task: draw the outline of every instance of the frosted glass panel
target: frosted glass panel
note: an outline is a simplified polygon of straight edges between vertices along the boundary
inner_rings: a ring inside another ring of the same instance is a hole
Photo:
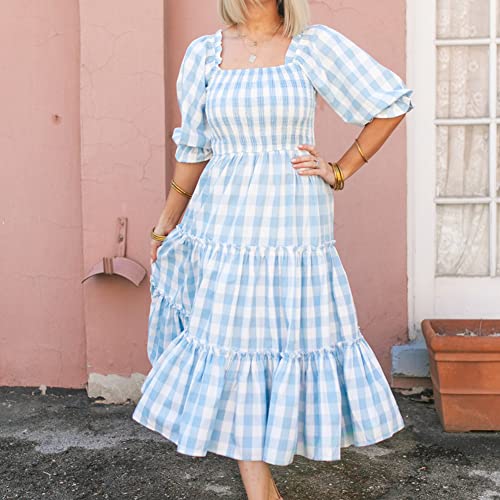
[[[487,204],[462,205],[437,205],[436,236],[436,276],[484,276],[489,274],[489,209]]]
[[[436,196],[488,196],[488,157],[489,127],[483,125],[465,126],[461,125],[453,126],[437,126],[436,149],[437,156],[436,161],[437,168],[436,175]]]
[[[439,46],[437,50],[437,118],[454,118],[487,117],[489,113],[488,97],[489,79],[488,75],[489,63],[489,46]]]
[[[437,38],[477,38],[489,36],[489,0],[437,0]]]

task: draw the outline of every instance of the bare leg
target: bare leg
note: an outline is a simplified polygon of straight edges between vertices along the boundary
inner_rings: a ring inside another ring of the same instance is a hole
[[[247,461],[237,460],[240,472],[247,496],[249,500],[278,500],[282,497],[279,497],[273,485],[273,479],[268,464],[262,461]]]

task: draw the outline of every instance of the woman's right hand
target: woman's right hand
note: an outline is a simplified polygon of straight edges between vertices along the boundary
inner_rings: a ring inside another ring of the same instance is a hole
[[[158,241],[151,238],[151,247],[150,251],[151,265],[155,262],[157,258],[157,253],[158,249],[163,243],[162,241]],[[167,226],[157,225],[154,232],[157,234],[166,236],[176,227],[171,225]]]

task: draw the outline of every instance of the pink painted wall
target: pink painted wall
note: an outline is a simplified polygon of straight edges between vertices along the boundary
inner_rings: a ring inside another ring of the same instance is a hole
[[[0,279],[0,385],[32,385],[45,384],[55,386],[81,387],[86,381],[84,319],[82,301],[82,288],[79,282],[82,269],[82,245],[79,140],[79,35],[78,2],[74,0],[29,1],[5,0],[0,3],[0,74],[2,118],[0,122],[0,148],[2,159],[0,170]]]
[[[143,265],[148,273],[139,287],[117,276],[97,276],[84,282],[84,309],[86,321],[87,355],[87,370],[89,374],[112,374],[126,376],[136,372],[146,372],[148,368],[145,348],[149,299],[150,240],[149,233],[164,205],[165,191],[165,136],[164,19],[163,2],[159,0],[142,2],[118,0],[80,0],[81,44],[81,110],[82,192],[84,251],[84,269],[88,270],[103,257],[116,255],[116,219],[121,216],[128,217],[127,256]]]
[[[222,26],[213,3],[190,0],[182,2],[115,0],[33,0],[21,2],[10,0],[0,4],[0,61],[4,119],[0,136],[3,158],[0,181],[0,241],[2,245],[0,307],[0,385],[40,385],[82,387],[90,373],[128,375],[149,370],[145,349],[149,300],[148,275],[139,288],[119,277],[99,276],[80,283],[82,277],[101,257],[115,255],[116,217],[128,216],[129,228],[127,255],[149,269],[149,231],[161,211],[174,166],[174,146],[170,135],[180,119],[175,94],[175,81],[184,50],[191,39]],[[406,258],[406,185],[405,126],[404,121],[379,154],[350,180],[344,192],[336,193],[336,239],[353,289],[361,326],[389,377],[391,345],[407,340]],[[405,3],[388,0],[361,4],[355,0],[311,2],[313,21],[328,24],[339,29],[404,78],[405,72]],[[324,157],[335,159],[349,146],[360,129],[344,124],[324,102],[319,100],[316,135],[318,147]],[[29,238],[18,233],[27,230]]]

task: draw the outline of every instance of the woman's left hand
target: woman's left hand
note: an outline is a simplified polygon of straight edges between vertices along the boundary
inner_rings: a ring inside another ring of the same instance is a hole
[[[310,155],[300,155],[295,157],[291,160],[293,168],[297,170],[300,175],[318,175],[327,183],[332,186],[335,184],[335,176],[328,162],[320,156],[313,145],[303,144],[298,146],[301,150],[308,151]]]

